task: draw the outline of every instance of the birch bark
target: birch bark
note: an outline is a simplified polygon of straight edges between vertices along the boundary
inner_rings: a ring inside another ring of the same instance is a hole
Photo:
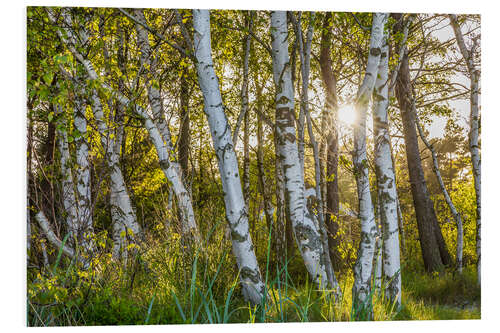
[[[476,198],[476,243],[477,265],[477,271],[478,283],[481,284],[481,160],[479,144],[479,129],[480,125],[479,112],[479,87],[480,71],[476,67],[474,63],[473,52],[473,48],[470,50],[466,47],[462,32],[458,23],[456,15],[451,14],[449,17],[460,50],[467,67],[470,77],[470,101],[471,107],[470,116],[469,147],[473,170],[474,183]]]
[[[68,143],[67,130],[61,130],[59,126],[57,130],[58,136],[58,147],[60,155],[62,182],[62,188],[63,204],[66,216],[65,217],[66,227],[71,239],[77,235],[77,221],[76,200],[70,162],[71,160]],[[62,109],[59,105],[54,108],[58,114],[62,114]]]
[[[218,80],[214,70],[211,49],[210,22],[210,14],[208,10],[195,10],[193,12],[194,40],[194,49],[199,86],[203,94],[204,102],[204,111],[207,117],[217,158],[223,188],[227,219],[231,230],[231,237],[233,250],[240,272],[240,277],[242,284],[244,297],[255,304],[259,304],[265,295],[265,286],[262,280],[249,231],[248,215],[241,187],[237,158],[234,150],[231,132],[225,113]]]
[[[106,159],[110,173],[110,196],[111,214],[113,226],[113,242],[114,242],[112,254],[115,259],[123,258],[126,263],[128,256],[127,239],[132,236],[132,242],[137,241],[133,239],[141,234],[141,230],[136,218],[122,173],[119,162],[119,155],[115,149],[116,145],[115,139],[111,138],[109,129],[106,123],[100,99],[95,89],[92,94],[92,98],[93,104],[92,108],[100,135],[101,140],[101,144],[104,150]]]
[[[354,170],[356,179],[361,225],[361,235],[357,259],[354,268],[353,304],[357,318],[367,317],[372,318],[370,293],[371,289],[371,280],[377,230],[372,202],[371,198],[366,148],[366,123],[368,103],[374,87],[381,55],[381,51],[384,28],[388,15],[387,13],[373,13],[369,52],[365,75],[362,84],[358,90],[355,108],[356,112],[356,121],[353,127],[354,146],[353,157]]]
[[[388,118],[389,92],[389,57],[388,34],[386,31],[383,38],[381,53],[377,77],[373,94],[373,120],[375,151],[375,163],[379,204],[378,214],[380,218],[381,230],[382,254],[382,260],[378,265],[377,269],[383,269],[384,280],[387,285],[387,289],[386,296],[399,307],[401,302],[400,253],[398,223],[397,190],[391,151]]]
[[[77,235],[79,243],[89,255],[92,247],[92,236],[93,230],[92,213],[91,190],[90,165],[89,160],[89,149],[87,139],[87,120],[85,114],[85,105],[80,98],[84,96],[76,96],[74,103],[74,125],[79,135],[75,138],[76,162],[75,174],[76,184],[77,218],[78,230]],[[80,84],[79,89],[83,89],[83,85]]]
[[[153,121],[160,133],[166,149],[169,156],[173,156],[173,149],[170,131],[164,116],[162,99],[159,90],[153,85],[152,78],[156,70],[156,58],[152,53],[148,37],[148,33],[141,24],[136,24],[136,28],[138,37],[138,43],[141,50],[141,55],[140,59],[144,68],[148,68],[146,78],[148,99],[153,115]],[[172,183],[175,181],[174,190],[178,199],[178,204],[180,209],[182,224],[182,231],[185,236],[192,235],[199,241],[198,230],[195,219],[191,197],[184,184],[181,169],[177,161],[170,159],[169,164],[172,169],[169,173],[175,178]],[[136,9],[135,14],[138,21],[142,22],[146,21],[142,10]]]
[[[168,180],[171,182],[179,202],[179,206],[186,216],[192,215],[193,217],[188,219],[188,221],[194,221],[194,215],[189,194],[186,190],[179,173],[179,168],[170,162],[170,150],[167,149],[167,145],[162,136],[154,121],[144,109],[138,105],[134,105],[134,110],[143,120],[145,126],[157,152],[161,168]],[[65,34],[60,30],[57,32],[60,38],[74,56],[84,67],[91,80],[95,80],[100,83],[103,88],[111,92],[121,105],[128,106],[132,103],[128,98],[119,91],[116,91],[102,80],[95,70],[90,60],[86,58],[77,50],[78,40],[71,29],[67,28],[63,28]],[[49,18],[53,24],[57,25],[56,17],[51,8],[47,8]],[[71,20],[67,12],[63,11],[62,14],[66,22],[66,26],[71,26]],[[195,231],[194,235],[195,239],[199,239],[199,235]],[[192,224],[189,228],[192,230],[197,230]],[[184,227],[188,228],[187,224],[183,224]]]
[[[304,194],[304,179],[297,146],[294,121],[294,98],[288,50],[288,33],[286,12],[274,10],[271,14],[271,27],[273,74],[276,91],[276,124],[278,131],[278,146],[279,158],[283,167],[285,182],[285,197],[287,201],[287,208],[293,227],[296,240],[305,265],[309,273],[315,282],[323,288],[327,286],[328,281],[325,267],[322,261],[323,246],[321,241],[321,237],[314,222],[306,213]]]

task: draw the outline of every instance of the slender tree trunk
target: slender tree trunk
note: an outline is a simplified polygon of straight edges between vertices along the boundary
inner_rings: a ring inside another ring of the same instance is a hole
[[[474,183],[476,198],[476,244],[477,266],[477,271],[478,283],[481,284],[481,160],[479,142],[479,130],[480,126],[479,111],[479,87],[480,71],[475,67],[473,55],[474,47],[470,50],[467,49],[463,37],[456,15],[449,15],[458,45],[468,69],[470,77],[470,99],[471,109],[470,116],[469,147],[473,170]]]
[[[427,271],[436,271],[441,270],[443,265],[448,265],[451,261],[439,227],[434,209],[433,203],[430,198],[423,172],[416,130],[415,120],[411,105],[412,95],[411,80],[409,70],[408,58],[407,53],[404,54],[396,82],[395,91],[401,112],[410,180],[417,221],[419,236],[425,267]]]
[[[74,189],[73,178],[71,168],[71,159],[68,142],[67,131],[68,126],[63,124],[64,130],[58,129],[57,133],[58,135],[58,147],[60,155],[62,182],[62,192],[63,204],[65,212],[65,219],[67,231],[70,234],[69,239],[72,239],[78,235],[77,210],[77,204]],[[55,106],[56,113],[60,114],[63,112],[61,106]]]
[[[288,50],[288,33],[286,12],[274,10],[271,14],[271,28],[273,73],[276,90],[276,118],[279,158],[282,163],[285,179],[285,196],[287,203],[287,208],[293,227],[298,246],[306,267],[313,280],[324,289],[327,284],[327,276],[325,267],[321,261],[323,249],[320,235],[316,226],[306,213],[304,194],[304,179],[297,146],[294,119],[294,98]]]
[[[384,261],[378,263],[378,270],[383,268],[384,280],[387,284],[387,291],[385,294],[398,308],[401,304],[401,274],[398,223],[397,190],[394,168],[390,144],[389,126],[388,121],[389,89],[389,59],[388,34],[386,31],[382,44],[381,55],[375,87],[373,94],[373,120],[375,151],[375,163],[377,183],[378,201],[378,214],[382,232],[380,240],[382,244],[381,255]]]
[[[219,81],[214,71],[211,50],[210,23],[210,14],[208,10],[193,10],[194,40],[196,63],[199,84],[204,98],[204,110],[207,117],[218,162],[223,189],[226,209],[226,216],[230,226],[233,250],[240,272],[240,278],[242,283],[244,298],[258,305],[265,294],[265,286],[262,280],[249,231],[248,215],[244,200],[240,181],[237,158],[234,150],[231,132],[223,107],[223,103],[219,86]]]
[[[435,151],[431,144],[427,140],[420,124],[418,114],[415,105],[414,100],[412,104],[415,121],[420,137],[424,143],[431,153],[432,158],[433,162],[433,169],[446,202],[451,212],[457,226],[457,237],[456,260],[456,267],[459,273],[462,273],[463,242],[463,225],[461,216],[456,209],[447,190],[445,186],[440,172],[439,167],[437,156]]]
[[[63,247],[63,242],[56,236],[52,229],[48,220],[43,212],[39,211],[35,217],[39,225],[46,236],[48,240],[54,247],[58,249],[62,249],[62,253],[72,258],[75,256],[74,250],[65,243]]]
[[[103,147],[107,164],[110,172],[110,194],[111,215],[113,226],[113,256],[116,260],[121,256],[126,263],[128,255],[128,244],[127,239],[132,236],[132,242],[136,241],[134,238],[141,235],[141,230],[136,218],[121,170],[119,162],[119,155],[115,149],[116,144],[115,139],[110,136],[110,132],[105,120],[101,102],[97,93],[94,89],[92,96],[93,105],[92,107],[94,115],[100,135],[102,147]]]
[[[173,155],[173,149],[170,131],[164,116],[162,100],[159,89],[155,88],[154,79],[152,76],[155,72],[156,68],[156,60],[153,60],[152,53],[147,32],[140,24],[136,24],[139,46],[141,49],[141,62],[145,68],[150,68],[146,73],[150,76],[147,81],[149,81],[147,92],[150,106],[152,110],[154,125],[158,128],[168,154]],[[172,170],[168,171],[172,178],[171,180],[174,184],[174,190],[178,199],[178,203],[181,216],[182,227],[182,231],[185,236],[193,236],[199,240],[198,229],[196,223],[190,194],[187,190],[182,178],[182,172],[179,164],[175,161],[170,160],[169,164]],[[138,21],[145,22],[145,18],[142,10],[136,9],[135,14]]]
[[[93,231],[92,212],[90,167],[89,156],[89,148],[87,140],[87,120],[85,116],[85,105],[81,99],[84,96],[77,96],[74,101],[74,125],[79,134],[78,138],[75,138],[76,162],[75,174],[76,184],[77,215],[78,223],[78,231],[77,235],[78,241],[85,251],[90,253],[92,246],[92,238]],[[83,90],[83,85],[78,88]],[[81,77],[76,79],[81,81]]]
[[[358,91],[355,107],[357,120],[354,126],[353,136],[354,140],[353,163],[356,180],[361,224],[361,234],[357,259],[354,268],[353,305],[357,319],[363,319],[372,318],[371,301],[371,280],[377,230],[370,190],[366,145],[366,123],[368,104],[374,87],[381,55],[381,51],[384,28],[387,18],[387,13],[373,13],[372,26],[370,39],[369,54],[367,62],[366,71],[363,82]]]
[[[276,258],[280,258],[284,257],[284,250],[283,246],[285,243],[282,237],[284,234],[284,228],[280,228],[278,224],[275,225],[273,219],[274,209],[272,205],[272,199],[269,194],[267,184],[264,166],[264,160],[263,143],[264,137],[262,119],[260,112],[262,109],[262,104],[260,101],[260,92],[257,92],[257,100],[259,111],[257,114],[257,156],[258,184],[263,200],[263,207],[268,233],[271,232],[271,237],[272,248],[274,248],[276,252],[275,254]]]
[[[187,77],[187,68],[184,68],[181,75],[180,84],[180,121],[178,157],[185,185],[187,183],[187,179],[189,179],[189,168],[188,166],[190,150],[190,122],[189,99],[189,89]]]
[[[279,154],[280,149],[278,141],[278,133],[279,129],[275,125],[274,132],[275,158],[275,168],[276,190],[276,225],[284,231],[283,233],[278,233],[278,237],[280,237],[280,241],[284,246],[285,252],[281,262],[284,263],[292,258],[294,251],[293,229],[289,214],[287,214],[287,203],[285,199],[285,187],[284,172],[280,152]]]
[[[377,189],[377,197],[378,209],[376,209],[376,214],[377,234],[375,246],[374,263],[374,291],[378,292],[380,293],[382,286],[382,260],[383,256],[382,249],[383,246],[382,235],[383,232],[380,217],[380,193]]]
[[[336,88],[337,79],[333,70],[333,66],[330,54],[330,47],[332,40],[332,33],[330,25],[332,21],[332,14],[327,12],[324,19],[321,38],[320,63],[321,75],[326,97],[326,107],[324,111],[324,116],[326,117],[327,137],[326,180],[326,224],[329,235],[328,239],[330,254],[333,266],[336,270],[340,268],[341,257],[338,250],[339,244],[338,232],[339,228],[338,220],[339,214],[338,168],[338,153],[337,102],[337,95]]]

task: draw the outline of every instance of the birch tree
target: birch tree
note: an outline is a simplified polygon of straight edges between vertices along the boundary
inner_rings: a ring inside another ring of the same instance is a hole
[[[198,82],[203,95],[204,109],[209,125],[213,143],[217,158],[223,188],[227,219],[231,230],[232,247],[240,273],[244,297],[255,304],[259,304],[265,295],[265,286],[262,280],[249,231],[248,214],[241,187],[237,158],[234,149],[230,127],[224,112],[224,107],[219,86],[219,80],[214,71],[211,46],[210,21],[210,14],[208,10],[198,10],[192,10],[193,16],[194,38],[193,40]]]
[[[364,79],[358,90],[355,106],[356,118],[353,128],[354,147],[353,156],[354,171],[356,180],[361,224],[361,235],[357,259],[354,268],[353,305],[358,319],[365,315],[371,317],[371,301],[370,297],[373,262],[377,229],[371,197],[366,148],[366,123],[368,104],[376,81],[380,59],[382,52],[382,44],[384,29],[387,20],[388,14],[384,13],[373,13],[369,52]]]
[[[291,77],[290,58],[288,52],[288,32],[286,12],[282,11],[271,11],[271,29],[273,72],[276,94],[276,125],[278,154],[284,171],[285,197],[287,201],[286,209],[292,223],[296,241],[308,272],[316,283],[324,288],[328,281],[326,271],[322,260],[323,247],[320,234],[313,220],[308,216],[305,204],[303,171],[300,162],[295,130],[294,101],[293,85]]]
[[[92,108],[100,134],[101,144],[105,152],[105,156],[110,172],[110,195],[111,215],[113,226],[113,257],[117,260],[120,256],[126,261],[128,257],[128,248],[126,240],[130,237],[141,237],[141,229],[136,217],[121,170],[119,163],[119,152],[120,146],[115,137],[110,135],[111,133],[105,120],[101,101],[95,89],[92,93],[92,99],[93,103]]]
[[[82,64],[90,79],[99,83],[101,87],[109,92],[121,104],[126,107],[131,107],[143,121],[146,129],[155,147],[161,168],[166,177],[172,184],[172,186],[179,202],[179,206],[187,209],[187,214],[189,214],[189,196],[183,184],[179,172],[179,168],[169,160],[170,150],[167,148],[170,141],[166,143],[154,121],[147,111],[138,105],[132,105],[130,99],[104,82],[97,73],[92,63],[83,54],[78,51],[78,40],[72,30],[67,27],[72,27],[71,18],[64,8],[62,14],[66,24],[62,29],[65,31],[64,35],[61,30],[58,30],[58,34],[61,40],[77,60]],[[51,8],[47,10],[50,20],[57,25],[56,17]],[[187,224],[183,224],[184,228],[188,228]],[[198,237],[195,232],[194,237]],[[164,133],[167,133],[164,127]]]
[[[379,214],[382,233],[382,266],[377,269],[383,269],[384,280],[387,285],[387,291],[385,295],[399,307],[401,303],[400,251],[399,244],[398,219],[397,198],[397,189],[390,145],[390,140],[388,118],[389,92],[389,58],[388,31],[386,30],[383,37],[377,77],[373,94],[373,118],[374,138],[375,150],[374,148],[377,185]]]
[[[479,89],[480,71],[476,66],[474,60],[474,50],[478,44],[475,40],[471,49],[468,49],[465,43],[461,29],[456,15],[450,13],[449,17],[456,39],[458,45],[464,61],[466,64],[470,79],[470,119],[469,142],[469,147],[473,169],[474,185],[476,197],[476,244],[477,266],[477,271],[478,283],[481,284],[481,160],[479,142],[480,117],[479,112]]]
[[[146,79],[148,100],[152,111],[154,124],[158,129],[167,150],[168,156],[174,156],[170,130],[166,122],[163,109],[163,103],[159,89],[155,88],[154,79],[154,75],[157,68],[157,56],[153,55],[149,42],[148,32],[144,29],[143,25],[136,23],[136,29],[138,38],[138,42],[141,52],[140,60],[142,65],[146,70]],[[198,232],[193,209],[191,197],[183,181],[182,171],[178,162],[172,159],[169,163],[172,169],[170,173],[174,184],[174,190],[177,197],[181,215],[182,231],[185,236],[192,234],[196,239],[199,239]],[[134,11],[137,21],[145,25],[146,19],[142,10],[137,9]]]

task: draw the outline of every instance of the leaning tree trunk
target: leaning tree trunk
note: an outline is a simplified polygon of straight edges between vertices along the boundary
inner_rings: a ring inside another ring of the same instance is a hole
[[[133,109],[143,121],[151,140],[156,148],[160,166],[166,177],[171,183],[177,198],[179,206],[188,222],[183,224],[184,229],[193,231],[195,240],[199,240],[199,236],[196,225],[190,222],[194,222],[194,213],[192,207],[191,199],[182,181],[177,164],[170,161],[171,145],[170,141],[163,141],[169,136],[163,136],[153,120],[143,108],[138,105],[133,105]],[[84,67],[91,80],[99,81],[102,87],[112,93],[112,97],[116,98],[120,104],[126,107],[132,106],[132,102],[124,95],[121,92],[114,89],[102,80],[95,70],[90,60],[77,50],[78,46],[78,40],[73,31],[68,28],[63,28],[64,33],[58,29],[58,34],[61,40],[68,48],[73,55]],[[53,24],[57,25],[56,17],[51,8],[46,8],[50,20]],[[68,13],[63,11],[62,13],[66,26],[72,26]],[[82,31],[83,39],[87,41],[88,37],[85,31]],[[166,132],[165,127],[162,128]]]
[[[388,110],[389,100],[388,96],[389,84],[388,76],[389,72],[389,60],[388,33],[385,33],[382,45],[381,55],[375,87],[373,94],[373,120],[375,151],[375,162],[378,196],[379,202],[378,204],[382,235],[382,246],[383,270],[384,280],[387,285],[387,290],[385,294],[390,301],[396,304],[396,308],[401,305],[401,277],[399,237],[398,226],[397,189],[390,144],[390,140],[388,118]]]
[[[415,120],[412,110],[412,91],[407,52],[404,54],[396,82],[395,91],[401,113],[405,140],[405,145],[412,193],[416,216],[421,248],[425,267],[427,271],[436,271],[441,270],[443,265],[447,265],[451,263],[451,259],[445,245],[437,220],[433,204],[429,194],[424,176],[418,143]]]
[[[92,96],[93,105],[92,108],[96,121],[101,140],[101,144],[105,153],[104,155],[110,172],[110,197],[111,215],[113,226],[113,249],[112,254],[115,259],[122,257],[126,263],[128,255],[128,245],[126,240],[130,237],[134,238],[140,236],[141,230],[136,218],[121,170],[119,162],[119,155],[116,149],[116,144],[115,139],[111,134],[105,120],[101,102],[97,93],[94,89]],[[136,240],[132,239],[133,243]]]
[[[470,77],[470,101],[471,107],[470,116],[469,147],[473,170],[474,183],[476,198],[476,243],[477,265],[477,271],[478,283],[481,284],[481,161],[479,143],[479,129],[480,125],[479,114],[479,86],[480,72],[474,64],[473,51],[474,46],[470,51],[466,47],[460,27],[458,23],[456,15],[449,15],[456,38],[460,50],[467,67]]]
[[[320,234],[313,220],[307,216],[304,195],[304,179],[296,139],[294,109],[294,96],[288,50],[288,33],[286,11],[272,11],[271,16],[271,28],[273,73],[276,90],[276,123],[279,158],[282,163],[285,181],[285,196],[287,203],[286,208],[290,217],[298,246],[306,267],[313,280],[324,289],[327,285],[328,280],[325,268],[321,261],[323,249]]]
[[[182,172],[185,185],[189,177],[189,169],[188,165],[190,150],[190,122],[189,99],[189,89],[187,77],[187,67],[182,70],[180,81],[180,122],[178,150],[178,156],[179,162]]]
[[[158,129],[169,155],[173,155],[173,149],[170,131],[164,116],[162,100],[159,89],[155,88],[154,79],[152,76],[155,72],[156,68],[156,60],[153,59],[148,37],[148,33],[141,24],[136,24],[138,43],[141,50],[141,55],[140,60],[144,68],[150,68],[146,71],[147,83],[147,92],[149,103],[151,107],[153,115],[153,122]],[[181,175],[182,171],[178,163],[170,159],[169,164],[172,169],[171,175],[175,178],[174,190],[178,199],[178,203],[180,210],[182,227],[182,231],[185,236],[193,236],[198,240],[198,228],[196,224],[191,197],[184,183]],[[136,9],[135,14],[138,21],[145,22],[145,18],[142,10]]]
[[[371,280],[377,230],[370,190],[366,145],[366,123],[368,104],[375,84],[381,53],[383,33],[387,17],[387,13],[373,13],[369,52],[364,80],[358,91],[355,107],[357,120],[354,125],[353,132],[354,143],[353,160],[354,171],[356,180],[359,206],[359,214],[361,222],[361,233],[357,259],[354,268],[353,306],[357,319],[371,318],[373,316],[371,308]]]
[[[433,169],[446,202],[451,212],[457,226],[457,232],[456,263],[456,267],[459,273],[462,273],[463,242],[463,225],[461,216],[456,209],[446,188],[440,173],[438,161],[436,153],[433,147],[427,140],[424,132],[420,124],[418,114],[413,100],[412,106],[416,124],[420,138],[424,143],[431,153],[432,158],[433,162]]]
[[[193,10],[194,40],[194,53],[196,60],[196,66],[199,84],[204,100],[204,111],[207,117],[217,158],[223,188],[227,219],[230,227],[233,250],[240,272],[240,277],[242,284],[244,297],[255,304],[259,304],[265,295],[265,286],[262,280],[249,231],[248,215],[241,187],[237,158],[234,150],[231,132],[225,113],[218,80],[214,70],[211,49],[210,22],[210,14],[208,10]]]

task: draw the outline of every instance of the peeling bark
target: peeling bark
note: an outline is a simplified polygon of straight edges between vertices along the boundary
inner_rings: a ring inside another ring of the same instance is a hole
[[[361,234],[357,259],[354,268],[353,303],[353,307],[358,318],[373,316],[371,308],[371,280],[377,230],[370,190],[366,145],[366,122],[368,105],[376,80],[380,60],[384,28],[388,15],[384,13],[374,13],[373,16],[368,59],[364,79],[358,91],[355,107],[357,119],[353,127],[354,146],[353,157],[353,164],[357,187],[361,228]]]
[[[294,116],[294,98],[288,50],[288,33],[286,12],[274,10],[271,14],[271,27],[273,74],[276,91],[276,118],[278,150],[284,173],[285,183],[285,199],[287,203],[286,208],[293,226],[295,237],[306,268],[315,282],[324,289],[327,285],[328,281],[325,267],[322,261],[323,248],[320,234],[313,220],[308,215],[305,204],[303,171],[301,166],[295,131]]]
[[[387,285],[386,296],[398,309],[401,304],[401,274],[398,219],[397,192],[395,174],[390,143],[388,116],[389,96],[389,57],[388,34],[386,31],[382,43],[381,55],[373,97],[373,120],[375,151],[375,162],[378,198],[378,212],[380,227],[379,240],[381,247],[379,256],[383,259],[377,261],[377,278],[379,273],[378,271],[383,269],[384,281]]]
[[[204,97],[204,111],[207,117],[214,147],[218,161],[219,169],[224,195],[224,199],[226,210],[226,215],[231,231],[232,248],[239,268],[244,297],[254,304],[260,304],[266,292],[266,288],[262,280],[249,231],[248,214],[241,187],[237,158],[234,150],[231,132],[225,113],[218,80],[214,70],[211,49],[210,22],[210,14],[208,10],[198,10],[193,11],[194,40],[196,64],[199,85]]]
[[[473,53],[473,48],[469,51],[465,44],[463,37],[456,15],[450,14],[449,17],[456,37],[457,43],[467,67],[470,77],[470,101],[471,107],[470,116],[469,147],[473,170],[474,183],[476,198],[476,244],[477,266],[477,273],[478,283],[481,284],[481,160],[479,142],[480,115],[479,114],[479,86],[480,72],[474,64]]]

